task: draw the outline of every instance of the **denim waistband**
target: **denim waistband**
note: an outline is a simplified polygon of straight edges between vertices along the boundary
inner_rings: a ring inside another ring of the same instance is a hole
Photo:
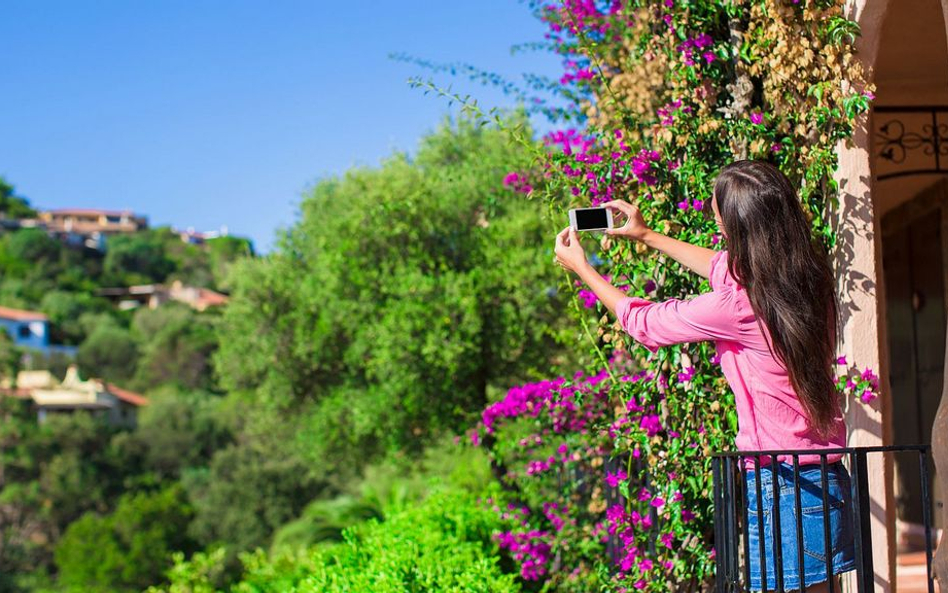
[[[778,462],[777,482],[781,489],[788,485],[792,486],[794,479],[794,470],[793,465],[785,462]],[[814,480],[822,477],[821,470],[821,464],[807,464],[798,466],[801,479],[806,480]],[[826,464],[827,476],[829,480],[839,479],[839,475],[848,475],[848,471],[841,460]],[[760,466],[762,487],[766,488],[770,487],[772,468],[769,463]],[[755,479],[755,469],[747,469],[746,476],[748,481]]]

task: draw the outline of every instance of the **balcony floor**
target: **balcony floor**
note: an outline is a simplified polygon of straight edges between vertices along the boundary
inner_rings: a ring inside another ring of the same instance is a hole
[[[896,575],[897,585],[896,589],[897,593],[928,593],[926,570],[926,556],[924,551],[919,552],[898,553],[897,560]],[[939,588],[936,580],[934,592],[939,593]]]

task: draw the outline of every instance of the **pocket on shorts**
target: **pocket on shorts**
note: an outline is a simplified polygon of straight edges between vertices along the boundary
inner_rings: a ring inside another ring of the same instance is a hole
[[[827,485],[828,515],[824,514],[820,477],[817,471],[814,480],[803,484],[801,491],[802,526],[804,537],[803,548],[806,555],[821,562],[826,560],[826,526],[828,522],[829,540],[834,554],[850,545],[853,536],[848,515],[851,511],[849,487],[849,480],[832,473],[828,475]],[[791,504],[796,512],[795,499]],[[791,499],[796,496],[790,493]]]

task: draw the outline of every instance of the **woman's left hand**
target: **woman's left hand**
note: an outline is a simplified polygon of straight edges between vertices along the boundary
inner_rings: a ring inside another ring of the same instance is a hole
[[[555,263],[568,270],[574,272],[578,272],[581,267],[588,264],[584,250],[580,242],[576,231],[567,225],[556,237],[555,254]]]

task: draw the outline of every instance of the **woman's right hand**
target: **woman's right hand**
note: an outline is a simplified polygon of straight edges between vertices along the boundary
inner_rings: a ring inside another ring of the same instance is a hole
[[[651,230],[646,224],[638,208],[632,203],[622,200],[617,199],[602,204],[602,207],[608,208],[613,211],[613,215],[618,212],[624,215],[626,219],[623,226],[606,230],[606,234],[614,236],[623,236],[637,240],[642,241]]]

